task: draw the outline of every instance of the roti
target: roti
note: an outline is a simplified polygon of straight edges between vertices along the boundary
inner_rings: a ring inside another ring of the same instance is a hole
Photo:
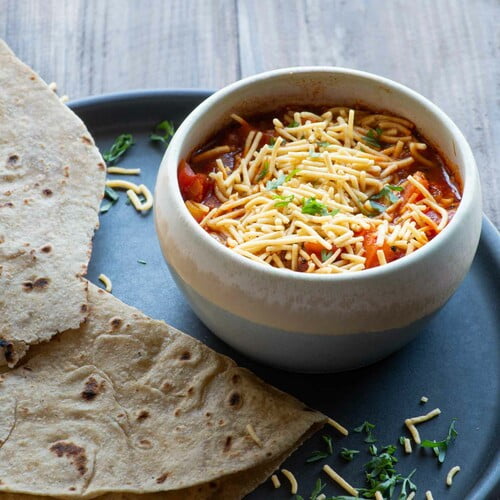
[[[58,336],[50,342],[33,347],[19,367],[3,372],[0,387],[0,487],[2,493],[88,498],[106,494],[106,498],[127,500],[137,494],[149,494],[144,498],[183,499],[238,499],[256,487],[309,435],[323,424],[327,418],[292,397],[268,385],[226,357],[162,322],[151,319],[101,289],[89,284],[89,316],[81,327]]]
[[[0,40],[0,318],[0,364],[15,365],[31,345],[46,341],[59,332],[78,327],[87,317],[86,282],[82,277],[86,272],[91,250],[91,240],[98,223],[98,208],[104,191],[105,165],[87,129],[78,117],[62,103],[37,74],[15,57],[5,43]]]

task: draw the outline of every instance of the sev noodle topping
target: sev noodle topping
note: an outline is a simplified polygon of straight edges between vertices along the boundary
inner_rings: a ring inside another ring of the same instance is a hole
[[[411,253],[424,245],[445,228],[458,206],[460,195],[454,179],[435,150],[422,139],[411,122],[403,118],[338,107],[315,112],[286,110],[275,114],[280,117],[261,116],[248,121],[237,115],[231,115],[235,122],[180,164],[178,174],[179,185],[188,210],[210,235],[237,253],[262,264],[310,273],[338,273],[361,270],[386,264]]]

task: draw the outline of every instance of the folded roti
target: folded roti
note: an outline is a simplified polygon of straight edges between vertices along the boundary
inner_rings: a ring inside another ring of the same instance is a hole
[[[87,129],[78,117],[59,100],[38,75],[16,58],[4,42],[0,41],[0,364],[15,365],[31,345],[48,340],[58,332],[78,327],[87,316],[86,283],[83,278],[89,260],[93,233],[98,224],[98,208],[104,190],[105,165]]]
[[[0,498],[20,500],[18,494],[90,498],[102,495],[111,500],[133,499],[138,494],[149,494],[141,499],[201,499],[234,500],[242,497],[267,478],[306,437],[324,423],[325,417],[288,395],[264,383],[248,371],[194,339],[159,321],[153,320],[89,283],[88,295],[90,311],[86,322],[78,329],[66,332],[47,343],[32,347],[21,366],[0,374]]]

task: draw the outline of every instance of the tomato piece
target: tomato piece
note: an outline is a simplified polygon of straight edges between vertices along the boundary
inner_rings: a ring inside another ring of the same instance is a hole
[[[189,200],[198,202],[202,201],[210,183],[207,175],[200,173],[195,173],[190,166],[185,160],[181,160],[178,170],[178,180],[180,189],[184,200]]]
[[[377,251],[378,249],[376,244],[377,236],[375,232],[371,231],[364,234],[365,262],[365,268],[370,268],[378,266],[379,262],[377,256]]]
[[[402,204],[401,202],[399,212],[401,213],[404,207],[416,192],[416,196],[414,202],[421,200],[423,197],[422,193],[410,182],[408,180],[401,196]],[[429,188],[429,183],[427,179],[423,173],[417,170],[412,176],[419,182],[427,189]]]
[[[317,242],[311,242],[307,241],[305,242],[304,243],[304,250],[309,254],[316,254],[319,258],[321,255],[321,251],[326,250],[324,246]]]

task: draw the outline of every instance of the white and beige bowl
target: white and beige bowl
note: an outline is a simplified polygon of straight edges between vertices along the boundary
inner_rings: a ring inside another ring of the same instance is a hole
[[[299,67],[273,71],[249,77],[221,89],[197,107],[179,127],[163,159],[156,183],[155,223],[162,251],[174,278],[197,315],[216,335],[239,351],[259,361],[293,371],[326,372],[356,368],[378,360],[403,346],[423,330],[430,316],[444,305],[457,288],[469,269],[478,243],[481,225],[481,195],[477,168],[469,145],[458,128],[442,110],[419,94],[398,83],[364,72],[332,67]],[[240,256],[216,241],[201,228],[185,207],[177,181],[178,162],[230,122],[230,113],[237,113],[243,116],[268,111],[290,104],[317,105],[354,105],[391,112],[411,120],[422,134],[455,166],[463,185],[463,198],[455,215],[445,230],[416,252],[384,266],[358,272],[335,275],[306,274],[265,266]]]

